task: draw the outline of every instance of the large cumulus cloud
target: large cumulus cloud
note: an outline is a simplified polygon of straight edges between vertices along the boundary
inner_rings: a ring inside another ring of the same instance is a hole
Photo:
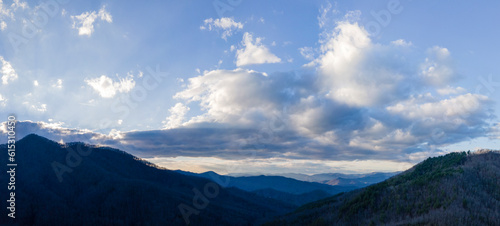
[[[357,158],[394,158],[403,159],[420,152],[438,151],[440,147],[473,138],[487,135],[493,115],[489,98],[478,94],[473,94],[453,85],[459,77],[454,65],[451,52],[446,47],[434,46],[424,49],[415,48],[410,42],[399,40],[386,44],[375,43],[366,30],[355,21],[340,21],[326,40],[320,40],[319,55],[304,70],[282,73],[267,74],[244,69],[210,71],[189,80],[188,88],[174,95],[178,100],[190,103],[198,103],[205,112],[186,121],[183,125],[194,128],[207,123],[259,129],[275,117],[279,117],[283,125],[280,129],[296,134],[307,141],[293,151],[285,148],[282,152],[293,152],[296,157],[309,158],[311,153],[318,157],[334,159]],[[442,90],[455,90],[461,92],[446,92]],[[284,144],[292,141],[284,140]]]

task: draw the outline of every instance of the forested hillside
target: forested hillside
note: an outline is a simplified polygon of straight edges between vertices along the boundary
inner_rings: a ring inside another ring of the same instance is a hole
[[[452,153],[439,157],[429,158],[406,171],[383,182],[361,189],[341,194],[303,206],[294,212],[269,223],[271,225],[366,225],[395,224],[426,225],[430,224],[449,225],[500,225],[500,152],[484,150],[470,154],[470,152]]]

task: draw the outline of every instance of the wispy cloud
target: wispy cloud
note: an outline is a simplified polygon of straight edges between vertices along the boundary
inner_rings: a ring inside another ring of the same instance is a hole
[[[5,99],[0,93],[0,105],[1,107],[5,107],[6,105],[7,99]]]
[[[6,85],[10,83],[8,82],[15,81],[18,77],[18,76],[16,72],[12,66],[10,62],[7,61],[1,56],[0,55],[1,71],[0,70],[2,77],[1,76],[2,81],[2,84]]]
[[[107,11],[106,12],[105,6],[101,6],[103,7],[97,12],[95,11],[89,12],[85,12],[79,15],[71,16],[73,23],[72,27],[78,30],[78,34],[82,36],[85,35],[90,37],[94,31],[94,24],[97,20],[104,21],[110,23],[112,23],[112,18],[111,14]]]
[[[85,83],[91,87],[103,98],[110,98],[115,96],[118,92],[122,93],[126,93],[132,90],[135,86],[135,82],[133,76],[129,75],[125,78],[122,78],[118,81],[114,81],[110,78],[105,75],[96,78],[90,79],[85,79]]]
[[[204,21],[204,25],[200,26],[201,31],[202,30],[208,30],[210,31],[215,30],[219,32],[222,32],[221,37],[222,39],[227,40],[228,37],[232,36],[234,32],[243,29],[244,25],[240,22],[236,22],[233,18],[223,17],[224,18],[217,19],[209,18],[205,20]]]

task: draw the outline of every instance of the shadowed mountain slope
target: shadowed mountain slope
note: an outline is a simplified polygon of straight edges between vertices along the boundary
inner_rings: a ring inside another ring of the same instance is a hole
[[[180,209],[184,211],[191,225],[250,225],[258,223],[277,215],[291,211],[293,206],[234,188],[222,188],[208,179],[180,174],[176,172],[160,168],[117,149],[91,146],[81,143],[60,144],[34,134],[27,136],[16,143],[16,219],[7,218],[7,210],[4,206],[0,212],[0,221],[4,224],[35,225],[185,225],[185,218]],[[7,145],[0,145],[0,160],[4,174],[0,174],[0,184],[7,185],[9,177],[6,166],[8,160]],[[9,193],[6,186],[1,186],[1,200],[8,200]]]

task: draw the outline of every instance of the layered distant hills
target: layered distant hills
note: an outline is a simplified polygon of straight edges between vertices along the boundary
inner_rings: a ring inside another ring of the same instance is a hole
[[[214,172],[209,172],[198,174],[180,171],[176,171],[183,174],[196,176],[206,178],[214,181],[224,187],[233,187],[257,194],[264,197],[276,199],[286,203],[297,207],[306,203],[325,198],[339,193],[356,189],[358,187],[352,186],[330,186],[330,185],[313,182],[306,182],[280,176],[251,176],[235,177],[219,175]]]
[[[439,157],[430,158],[418,164],[412,168],[400,174],[380,183],[346,193],[342,193],[332,197],[302,206],[294,212],[279,218],[268,225],[379,225],[383,224],[394,225],[500,225],[500,153],[496,151],[480,151],[472,154],[464,152],[460,153],[452,153]]]
[[[319,174],[310,176],[301,174],[284,174],[283,176],[273,175],[267,175],[252,176],[245,174],[231,174],[236,176],[220,175],[214,172],[207,172],[199,174],[177,170],[177,172],[187,175],[198,176],[212,180],[224,187],[235,187],[240,189],[258,194],[262,196],[275,199],[294,205],[298,206],[343,192],[349,191],[375,183],[382,181],[397,173],[383,173],[361,174]]]
[[[401,172],[390,172],[386,173],[378,172],[363,174],[351,174],[331,173],[327,173],[310,175],[294,173],[288,173],[276,175],[277,174],[261,174],[267,176],[281,176],[307,182],[314,182],[326,184],[330,185],[334,185],[360,188],[365,186],[383,181]],[[228,174],[228,176],[239,177],[246,177],[253,176],[255,175],[243,174]]]

